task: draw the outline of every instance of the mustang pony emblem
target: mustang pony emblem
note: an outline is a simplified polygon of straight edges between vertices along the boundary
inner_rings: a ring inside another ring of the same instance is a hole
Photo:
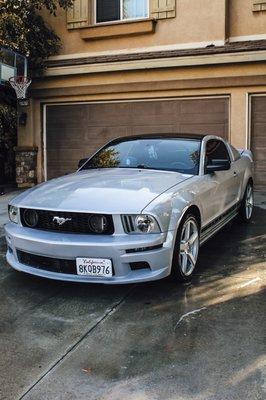
[[[57,222],[59,226],[63,225],[65,222],[73,220],[70,218],[66,218],[55,216],[53,218],[53,222]]]

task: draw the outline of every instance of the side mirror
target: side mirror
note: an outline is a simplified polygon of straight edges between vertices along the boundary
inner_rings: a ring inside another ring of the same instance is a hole
[[[208,175],[209,174],[213,173],[217,171],[222,171],[229,170],[231,166],[230,161],[226,160],[212,160],[212,164],[207,165],[205,169],[205,171]]]
[[[89,158],[85,158],[80,160],[79,159],[78,165],[78,169],[82,167],[88,159]]]

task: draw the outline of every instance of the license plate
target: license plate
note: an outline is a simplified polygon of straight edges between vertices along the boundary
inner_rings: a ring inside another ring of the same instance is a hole
[[[106,277],[110,277],[113,275],[112,270],[112,263],[110,259],[90,258],[77,258],[76,261],[77,275],[93,276]]]

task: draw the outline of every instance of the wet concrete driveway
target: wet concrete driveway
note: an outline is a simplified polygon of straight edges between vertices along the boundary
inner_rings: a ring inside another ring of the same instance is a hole
[[[266,209],[256,207],[253,223],[249,225],[240,225],[235,222],[202,247],[198,271],[191,284],[179,285],[164,281],[154,283],[128,286],[109,286],[61,283],[31,277],[11,270],[4,260],[4,246],[2,242],[0,265],[0,400],[73,400],[261,400],[266,398],[265,341],[265,297],[266,235]]]

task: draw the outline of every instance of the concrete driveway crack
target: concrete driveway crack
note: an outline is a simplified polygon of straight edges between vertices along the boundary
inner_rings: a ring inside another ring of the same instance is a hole
[[[68,356],[74,351],[75,351],[85,338],[90,334],[102,323],[112,314],[119,309],[119,308],[131,294],[137,285],[130,287],[130,288],[122,298],[114,304],[111,308],[106,310],[102,317],[100,317],[92,327],[87,331],[73,344],[68,348],[60,358],[53,363],[47,371],[46,371],[19,397],[18,400],[22,400],[30,393],[32,389],[36,386],[60,364]]]

